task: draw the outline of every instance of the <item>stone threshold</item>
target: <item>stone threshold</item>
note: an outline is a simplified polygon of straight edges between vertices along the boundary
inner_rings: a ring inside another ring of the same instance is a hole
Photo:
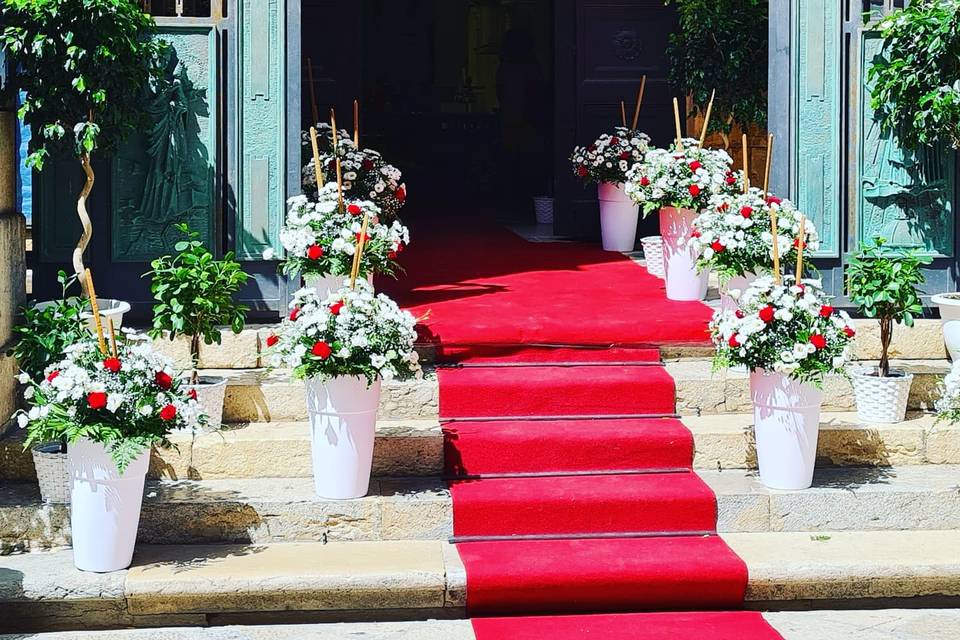
[[[401,609],[421,618],[436,617],[438,609],[455,618],[464,616],[465,572],[454,546],[440,541],[400,541],[392,542],[297,543],[264,545],[139,546],[132,569],[109,574],[92,574],[75,571],[69,551],[20,554],[0,557],[0,607],[6,614],[0,622],[2,633],[41,627],[47,630],[128,626],[204,625],[222,615],[296,611],[304,615],[326,613],[334,622],[337,614],[366,610],[373,619],[380,610],[394,617]],[[812,533],[734,533],[721,535],[744,560],[749,570],[747,602],[762,602],[767,607],[796,600],[815,602],[869,599],[879,604],[885,600],[934,598],[955,600],[960,594],[960,558],[956,555],[960,531],[860,531]]]

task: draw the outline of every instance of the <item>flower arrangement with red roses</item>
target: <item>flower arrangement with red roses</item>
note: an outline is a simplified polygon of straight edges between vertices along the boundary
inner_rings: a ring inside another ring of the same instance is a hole
[[[633,165],[643,161],[651,138],[645,134],[625,127],[617,127],[613,134],[603,134],[593,143],[585,147],[578,146],[574,150],[570,158],[575,176],[585,183],[604,183],[619,184],[624,183],[628,172]]]

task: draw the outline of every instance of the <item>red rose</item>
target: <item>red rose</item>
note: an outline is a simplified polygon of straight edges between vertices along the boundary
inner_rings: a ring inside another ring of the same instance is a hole
[[[698,169],[702,167],[702,165],[699,161],[695,160],[689,164],[689,168],[694,172],[698,170]]]
[[[774,320],[775,310],[772,306],[768,305],[759,310],[759,314],[760,319],[766,323],[770,323]]]
[[[190,388],[187,394],[188,399],[194,400],[198,400],[198,395],[196,389],[194,388]]]
[[[390,251],[389,251],[387,255],[388,259],[393,260],[397,259],[397,252],[392,250]]]
[[[800,294],[798,295],[803,295],[805,292],[805,285],[801,283],[796,285],[800,290]]]
[[[581,165],[577,169],[577,175],[582,178],[582,177],[586,177],[588,173],[588,171],[586,167]]]
[[[395,192],[395,196],[398,201],[402,203],[406,200],[406,192],[404,187],[400,185]]]
[[[766,202],[769,204],[776,204],[778,205],[782,203],[782,199],[775,196],[768,196]]]
[[[854,329],[853,328],[849,326],[845,326],[844,328],[844,332],[847,336],[848,338],[852,338],[854,337],[856,333]]]
[[[694,184],[688,187],[689,192],[693,197],[697,197],[700,193],[700,188],[698,185]]]
[[[291,321],[295,321],[299,315],[300,311],[300,307],[294,307],[291,311],[289,315],[289,320]]]
[[[363,238],[364,243],[366,243],[370,241],[371,237],[369,233],[365,234],[364,235],[364,240]],[[359,231],[356,235],[356,242],[359,243],[361,242],[361,234]]]
[[[620,139],[618,137],[614,136],[615,137],[612,137],[610,141],[611,145],[616,145],[620,143]]]
[[[306,253],[308,259],[313,260],[318,260],[323,256],[324,252],[321,246],[315,244],[308,247]]]
[[[159,415],[162,420],[166,421],[170,421],[174,419],[177,414],[177,410],[175,406],[171,404],[167,404],[160,410]]]
[[[161,388],[165,390],[169,390],[172,386],[172,377],[164,371],[157,371],[155,374],[155,383]]]
[[[109,371],[113,373],[118,373],[121,368],[121,363],[119,359],[111,357],[104,360],[103,363],[104,369]]]
[[[347,206],[347,212],[353,215],[358,215],[362,213],[361,207],[355,204],[351,204]]]
[[[59,370],[56,370],[51,372],[51,373],[47,375],[46,380],[49,384],[50,383],[61,374]]]
[[[324,359],[328,358],[332,352],[331,348],[326,342],[322,341],[318,341],[312,346],[311,353],[315,356]]]
[[[328,164],[328,170],[333,173],[336,169],[336,161],[335,159],[331,159]]]
[[[729,346],[733,348],[735,348],[741,346],[741,344],[738,339],[738,336],[735,334],[730,337],[730,338],[728,342]]]
[[[628,151],[624,151],[619,156],[621,160],[628,160],[632,157],[630,152]]]
[[[725,202],[724,202],[717,206],[718,211],[723,212],[727,211],[729,208],[729,204]]]
[[[740,215],[745,218],[750,218],[753,212],[752,208],[748,206],[745,206],[740,209]]]
[[[835,309],[829,305],[822,305],[820,312],[820,316],[826,318],[830,317]]]
[[[824,336],[820,334],[815,334],[810,337],[810,342],[818,351],[826,347],[826,340]]]
[[[727,176],[725,180],[726,184],[731,185],[735,184],[737,179],[733,176]]]
[[[701,237],[701,232],[698,231],[700,230],[694,229],[691,232],[691,237],[693,238],[697,238]]]
[[[597,148],[595,144],[591,144],[587,147],[587,151],[592,152],[596,151],[596,147]]]
[[[276,335],[270,334],[272,335],[267,336],[266,341],[267,348],[272,347],[278,343],[279,339]]]
[[[645,176],[641,176],[640,182],[641,186],[648,186],[650,183],[649,179]]]
[[[103,409],[107,403],[107,394],[103,392],[91,392],[87,394],[87,403],[90,408],[94,410]]]
[[[745,313],[741,309],[737,309],[735,312],[735,316],[739,319],[743,319],[745,317]]]
[[[717,253],[721,252],[725,249],[724,245],[719,242],[719,240],[715,240],[711,245],[712,250]]]
[[[793,247],[795,248],[799,248],[800,246],[800,238],[798,237],[793,240]]]
[[[398,245],[396,250],[398,254],[404,250],[405,246],[401,241]]]
[[[372,170],[374,166],[373,162],[369,159],[363,159],[361,165],[361,166],[363,170],[368,171]]]
[[[331,305],[329,309],[331,314],[335,316],[339,315],[344,305],[343,301],[338,301]]]

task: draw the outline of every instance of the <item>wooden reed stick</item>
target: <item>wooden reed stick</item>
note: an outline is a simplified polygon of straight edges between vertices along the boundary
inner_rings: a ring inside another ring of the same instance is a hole
[[[358,240],[354,258],[353,268],[351,274],[351,289],[355,289],[356,280],[358,276],[362,258],[362,255],[366,245],[366,237],[369,221],[369,216],[365,213]]]
[[[311,102],[312,116],[312,124],[315,124],[319,122],[319,114],[315,91],[314,78],[312,61],[309,57],[307,60],[308,70],[309,90]]]
[[[330,119],[332,131],[333,151],[335,156],[339,156],[338,147],[338,134],[336,122],[335,110],[332,107],[330,110]]]
[[[354,132],[354,136],[353,140],[355,148],[359,150],[359,103],[356,98],[353,102],[353,110]]]
[[[748,158],[749,153],[748,150],[748,143],[746,134],[742,134],[742,152],[743,174],[743,192],[744,194],[748,193],[750,185]]]
[[[325,182],[319,150],[317,132],[316,127],[310,127],[310,133],[313,159],[315,167],[315,176],[317,183],[318,192]]]
[[[108,353],[104,337],[104,334],[100,312],[92,276],[90,269],[86,268],[84,272],[84,278],[90,303],[98,340],[99,349],[103,355],[107,355]]]
[[[110,344],[112,353],[114,358],[118,358],[118,351],[116,338],[114,324],[112,318],[108,317],[107,319],[110,338]]]
[[[622,125],[625,129],[627,127],[627,123],[625,107],[625,103],[622,99],[620,102],[620,106]]]
[[[699,140],[699,146],[702,148],[706,137],[714,100],[715,96],[715,89],[711,92],[711,96],[707,106],[704,122],[702,126],[701,134]]]
[[[641,79],[640,85],[638,91],[637,100],[633,117],[631,129],[635,131],[637,130],[640,111],[645,89],[646,78],[646,74],[644,74]]]
[[[770,217],[772,237],[773,265],[773,272],[774,282],[777,286],[781,284],[780,265],[778,243],[778,227],[776,210],[771,208],[770,211]]]
[[[769,179],[772,158],[772,151],[774,139],[774,136],[771,132],[768,136],[766,155],[763,189],[763,195],[765,199],[768,195]]]
[[[341,212],[343,212],[345,208],[343,194],[341,162],[339,156],[335,157],[336,178],[338,193],[338,205]]]
[[[797,242],[796,273],[796,283],[799,284],[802,278],[803,260],[803,253],[805,246],[805,215],[801,214]]]
[[[674,96],[673,101],[673,105],[675,120],[675,125],[677,149],[679,151],[683,151],[682,137],[681,132],[679,109],[678,99]]]

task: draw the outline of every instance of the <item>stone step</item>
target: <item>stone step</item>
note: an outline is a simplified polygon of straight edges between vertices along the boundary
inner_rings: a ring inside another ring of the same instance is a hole
[[[253,622],[302,622],[453,618],[464,617],[466,572],[453,545],[438,541],[395,541],[233,545],[139,546],[132,569],[106,574],[76,572],[69,550],[0,556],[0,628],[0,632],[147,626],[243,624]],[[722,536],[746,562],[750,575],[747,593],[748,606],[772,609],[797,606],[831,608],[864,600],[875,606],[909,600],[915,605],[927,602],[954,607],[960,595],[960,531],[825,532],[821,533],[735,533]]]
[[[766,612],[761,615],[787,640],[837,640],[843,638],[859,640],[946,640],[960,637],[960,609],[867,609],[861,610],[835,610]],[[393,622],[365,622],[288,625],[277,624],[239,625],[203,628],[182,626],[163,629],[163,640],[329,640],[356,638],[364,640],[478,640],[469,620],[413,620]],[[151,629],[124,629],[111,631],[44,632],[30,637],[34,640],[156,640],[158,631]],[[24,640],[22,636],[0,635],[0,640]]]
[[[192,481],[149,481],[146,490],[138,538],[142,544],[261,543],[312,541],[447,540],[453,533],[453,508],[449,490],[440,478],[373,479],[368,497],[352,500],[317,499],[310,478],[265,478]],[[697,472],[717,495],[719,532],[910,530],[960,529],[960,465],[819,469],[812,489],[796,492],[769,490],[760,484],[754,473],[738,470]],[[48,548],[69,545],[69,508],[62,505],[41,505],[35,484],[7,482],[0,490],[0,543],[7,548]]]

